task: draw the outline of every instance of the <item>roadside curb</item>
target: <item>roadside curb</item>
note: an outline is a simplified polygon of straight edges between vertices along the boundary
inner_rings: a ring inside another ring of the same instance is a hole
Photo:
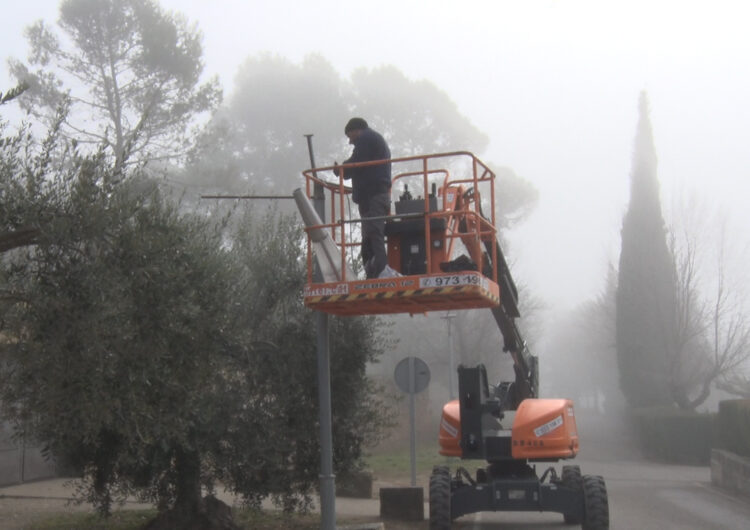
[[[750,500],[750,459],[741,456],[728,451],[717,449],[712,449],[710,461],[711,475],[711,481],[713,485],[736,496],[745,500]]]

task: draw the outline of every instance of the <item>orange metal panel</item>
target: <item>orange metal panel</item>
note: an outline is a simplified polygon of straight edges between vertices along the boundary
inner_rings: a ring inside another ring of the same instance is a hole
[[[578,452],[578,439],[573,402],[567,399],[525,399],[520,405],[517,410],[512,429],[512,455],[514,459],[560,459],[573,458]]]
[[[439,444],[440,448],[439,453],[444,456],[461,457],[462,453],[460,445],[461,435],[460,412],[460,404],[458,400],[453,400],[444,405],[441,420],[439,432]]]

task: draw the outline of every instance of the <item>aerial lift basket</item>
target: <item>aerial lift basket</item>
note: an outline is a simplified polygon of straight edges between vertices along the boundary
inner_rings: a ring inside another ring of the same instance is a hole
[[[303,172],[307,188],[295,191],[295,198],[304,220],[308,237],[308,273],[303,302],[310,308],[339,316],[399,313],[424,313],[434,311],[497,307],[500,302],[497,262],[488,256],[488,252],[496,252],[494,173],[469,152],[455,152],[353,164],[352,167],[391,163],[393,168],[392,191],[393,211],[384,219],[389,267],[399,273],[397,277],[366,279],[352,270],[359,264],[360,220],[350,196],[351,190],[340,176],[335,182],[324,178],[334,167],[311,169]],[[324,191],[326,212],[325,221],[316,215],[311,202],[316,185]],[[318,258],[320,276],[314,276],[313,256]]]

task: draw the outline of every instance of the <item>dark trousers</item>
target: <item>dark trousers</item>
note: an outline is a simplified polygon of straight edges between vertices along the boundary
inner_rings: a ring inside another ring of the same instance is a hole
[[[385,219],[370,220],[367,218],[378,217],[384,217],[388,215],[390,210],[390,192],[373,196],[359,204],[362,234],[361,255],[367,278],[375,278],[380,274],[387,264],[387,258],[385,246]]]

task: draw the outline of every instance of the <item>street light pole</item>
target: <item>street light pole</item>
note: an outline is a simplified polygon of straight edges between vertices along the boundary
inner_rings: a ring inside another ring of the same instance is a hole
[[[332,413],[331,400],[330,355],[329,340],[329,315],[319,310],[316,314],[318,389],[319,399],[319,430],[321,453],[320,473],[319,477],[320,489],[321,525],[322,530],[335,530],[336,525],[335,504],[335,477],[333,469]],[[313,201],[315,209],[321,219],[325,218],[325,196],[321,185],[315,181],[313,195]],[[306,134],[311,165],[312,169],[316,168],[312,145],[312,134]],[[315,281],[321,281],[319,276]]]

